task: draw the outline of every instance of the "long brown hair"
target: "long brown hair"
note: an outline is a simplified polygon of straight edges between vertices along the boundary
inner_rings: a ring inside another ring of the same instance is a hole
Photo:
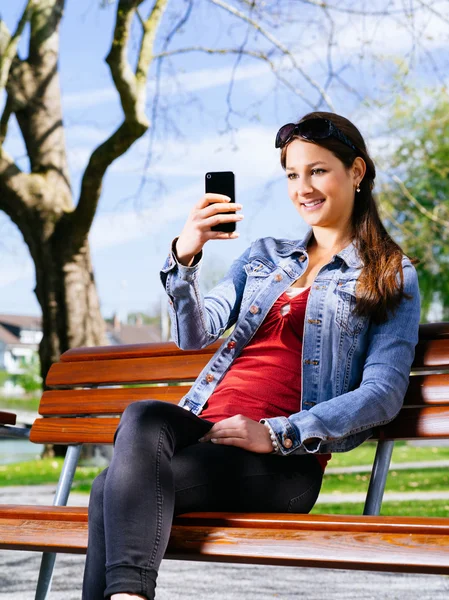
[[[360,185],[360,192],[356,193],[352,218],[354,241],[363,263],[363,268],[358,279],[356,305],[353,312],[360,316],[370,316],[375,324],[380,324],[388,320],[388,311],[394,312],[404,296],[410,300],[411,296],[405,293],[402,263],[404,253],[401,248],[390,236],[381,222],[375,200],[373,196],[374,181],[376,173],[374,164],[368,153],[364,139],[358,129],[347,119],[334,113],[324,112],[311,112],[303,117],[299,122],[315,118],[327,119],[342,131],[357,148],[358,153],[334,137],[311,142],[328,149],[349,169],[358,155],[366,162],[366,173]],[[287,144],[281,149],[281,165],[285,169]],[[421,260],[409,257],[412,264],[418,264]],[[396,281],[398,272],[400,276],[400,282]]]

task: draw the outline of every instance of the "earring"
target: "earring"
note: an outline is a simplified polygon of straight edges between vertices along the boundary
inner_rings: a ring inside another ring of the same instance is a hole
[[[358,192],[362,191],[360,189],[360,183],[358,183],[357,186],[356,191]]]

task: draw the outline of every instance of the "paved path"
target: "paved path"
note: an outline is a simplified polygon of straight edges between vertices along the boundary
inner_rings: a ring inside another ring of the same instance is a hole
[[[346,600],[352,597],[358,600],[447,600],[449,596],[449,577],[432,575],[416,575],[323,569],[217,564],[168,560],[163,562],[159,576],[157,600]],[[41,556],[36,553],[12,551],[0,551],[0,600],[33,600]],[[84,560],[84,556],[60,554],[57,559],[52,589],[48,600],[80,600]],[[5,487],[0,489],[0,503],[51,504],[55,489],[54,485],[39,486]],[[72,505],[88,505],[88,495],[72,493],[68,503]]]

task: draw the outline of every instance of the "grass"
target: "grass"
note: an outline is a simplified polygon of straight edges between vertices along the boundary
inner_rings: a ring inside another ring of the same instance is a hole
[[[394,448],[392,459],[392,463],[447,460],[449,460],[449,446],[413,446],[404,442],[396,442]],[[376,449],[376,442],[366,442],[357,448],[349,452],[343,453],[334,453],[327,467],[344,467],[351,466],[372,465]]]
[[[447,517],[449,513],[449,500],[429,500],[427,501],[408,501],[396,502],[384,501],[382,505],[381,515],[386,516],[405,516],[428,517]],[[317,503],[309,514],[331,514],[354,515],[362,515],[364,503],[337,503],[333,504]]]
[[[52,483],[57,483],[61,471],[63,460],[62,458],[49,458],[4,465],[0,465],[0,487],[18,485],[36,485]],[[79,466],[76,471],[74,487],[81,484],[90,486],[93,479],[104,469],[97,467],[87,467]]]
[[[387,480],[386,487],[386,491],[391,492],[410,492],[419,490],[420,492],[437,491],[449,491],[449,471],[445,468],[428,468],[420,470],[415,469],[411,470],[390,471]],[[333,474],[325,473],[321,490],[322,493],[346,493],[367,492],[370,474],[360,474],[356,473],[348,474]]]
[[[19,410],[38,412],[38,410],[40,399],[40,395],[35,397],[19,398],[14,398],[0,397],[0,410],[4,409],[5,410],[11,412],[21,411]]]

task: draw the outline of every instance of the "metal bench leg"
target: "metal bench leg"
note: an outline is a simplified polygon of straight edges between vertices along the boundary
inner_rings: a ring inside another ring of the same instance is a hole
[[[54,506],[65,506],[67,502],[73,480],[81,451],[82,445],[77,445],[68,447],[55,495],[53,503]],[[45,552],[42,557],[35,597],[35,600],[46,600],[49,595],[52,579],[54,566],[56,558],[56,553],[51,553]]]
[[[377,445],[376,454],[370,479],[368,491],[363,514],[366,515],[379,515],[380,511],[392,454],[394,446],[394,441],[379,441]]]

